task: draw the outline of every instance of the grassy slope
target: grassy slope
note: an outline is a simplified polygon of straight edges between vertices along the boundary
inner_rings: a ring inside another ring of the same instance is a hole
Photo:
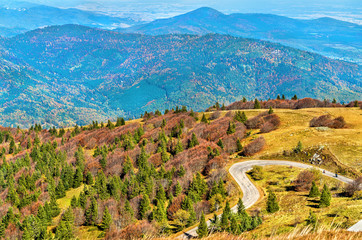
[[[264,220],[263,224],[256,229],[246,234],[251,236],[266,237],[292,232],[296,226],[301,227],[305,226],[305,219],[307,219],[310,209],[316,213],[320,226],[325,229],[342,228],[347,228],[355,223],[362,218],[362,214],[359,209],[362,209],[362,200],[354,200],[344,197],[333,197],[330,207],[320,209],[317,207],[319,198],[307,198],[308,192],[298,192],[287,190],[291,183],[291,181],[295,179],[301,170],[295,168],[291,169],[287,167],[273,166],[264,167],[266,173],[264,179],[260,181],[256,181],[257,185],[262,187],[266,194],[268,185],[276,192],[281,210],[271,215],[265,212],[266,200],[266,195],[254,206],[249,211],[260,210]],[[337,180],[326,177],[323,177],[318,183],[320,190],[325,182],[332,190],[332,195],[342,192],[342,185]],[[279,182],[279,184],[271,186],[268,182]]]
[[[312,108],[308,109],[301,109],[297,110],[285,109],[274,109],[274,111],[281,119],[281,126],[276,130],[266,134],[262,134],[266,140],[267,144],[266,149],[251,158],[255,159],[261,156],[270,154],[281,153],[285,150],[292,150],[300,140],[304,147],[308,147],[324,145],[337,157],[339,161],[360,171],[362,170],[362,110],[355,108]],[[326,114],[330,114],[334,117],[343,116],[347,124],[347,128],[341,129],[330,129],[327,131],[319,131],[315,128],[309,128],[309,121],[314,117],[320,116]],[[250,118],[266,110],[244,110],[248,118]]]

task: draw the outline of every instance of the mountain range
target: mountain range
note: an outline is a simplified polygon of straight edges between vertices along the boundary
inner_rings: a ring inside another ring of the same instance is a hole
[[[16,124],[24,128],[39,121],[46,126],[67,126],[76,124],[87,125],[90,118],[105,121],[109,118],[114,119],[118,116],[137,117],[145,111],[163,110],[181,104],[197,110],[203,110],[218,101],[226,104],[239,100],[243,97],[265,99],[281,94],[291,97],[295,94],[301,97],[326,98],[335,98],[339,101],[350,101],[360,97],[362,92],[361,66],[352,63],[330,59],[320,55],[265,41],[241,38],[228,35],[208,34],[203,36],[182,34],[153,36],[136,34],[127,34],[75,25],[63,25],[44,28],[0,40],[0,78],[2,82],[0,86],[0,111],[2,116],[0,124],[7,126]]]
[[[127,28],[118,29],[118,31],[132,33],[137,33],[153,35],[172,34],[193,34],[202,35],[210,33],[226,34],[234,36],[261,39],[280,43],[286,45],[304,50],[311,51],[330,57],[354,62],[362,64],[362,29],[361,25],[351,23],[337,20],[332,18],[323,18],[308,20],[295,19],[271,14],[242,14],[240,13],[227,15],[209,7],[203,7],[191,12],[181,15],[166,19],[160,19],[152,22],[134,26]]]
[[[0,36],[7,37],[11,37],[35,29],[53,25],[76,24],[92,27],[96,27],[106,29],[115,29],[121,27],[127,27],[140,22],[131,18],[122,18],[109,16],[89,11],[85,11],[74,8],[63,9],[44,5],[22,2],[4,1],[0,0]]]

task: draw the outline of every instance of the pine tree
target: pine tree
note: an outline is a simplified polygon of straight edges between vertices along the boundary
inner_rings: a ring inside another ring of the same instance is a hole
[[[237,139],[236,144],[237,148],[237,152],[239,152],[243,150],[243,147],[241,143],[240,139]]]
[[[282,96],[282,100],[285,100],[286,99],[284,93]]]
[[[153,216],[156,221],[159,222],[164,222],[162,221],[167,220],[167,216],[166,211],[164,207],[164,203],[162,201],[156,200],[157,202],[156,206],[153,212]]]
[[[14,153],[16,148],[14,139],[12,137],[11,139],[9,149],[9,154],[10,154]]]
[[[158,190],[156,194],[156,200],[160,203],[164,204],[166,200],[166,196],[163,186],[160,184],[158,188]]]
[[[182,152],[183,150],[183,146],[181,141],[180,140],[179,138],[175,149],[175,155],[177,155],[177,154]]]
[[[201,123],[202,122],[207,124],[208,123],[208,119],[206,118],[205,114],[203,114],[201,119]]]
[[[312,186],[309,193],[308,197],[312,197],[310,198],[320,196],[320,193],[318,188],[314,180],[312,183]]]
[[[261,107],[260,103],[257,98],[255,98],[254,105],[254,109],[260,109]]]
[[[295,149],[294,147],[294,152],[296,153],[300,153],[302,151],[303,147],[301,141],[298,141],[298,143],[296,147]]]
[[[178,180],[177,183],[175,186],[175,195],[176,197],[180,194],[182,193],[182,187],[179,182]]]
[[[225,231],[226,230],[228,229],[229,225],[229,219],[228,221],[229,215],[225,209],[224,210],[221,216],[220,225],[221,230]]]
[[[77,168],[75,173],[74,176],[73,184],[73,188],[76,188],[80,187],[83,181],[83,176],[82,171],[78,168]]]
[[[277,200],[277,198],[274,192],[270,191],[269,192],[267,203],[267,212],[272,213],[279,211],[279,206]]]
[[[98,204],[95,198],[93,197],[92,197],[90,206],[89,207],[86,211],[85,214],[86,221],[88,225],[95,225],[98,215]]]
[[[241,216],[246,215],[247,215],[247,213],[245,209],[245,207],[241,198],[239,198],[237,205],[237,215]]]
[[[198,237],[201,238],[206,237],[208,233],[208,229],[205,218],[204,213],[202,212],[200,220],[200,223],[197,230]]]
[[[178,174],[179,177],[183,177],[185,175],[186,171],[183,166],[181,166],[177,174]]]
[[[86,177],[86,184],[88,185],[92,185],[94,183],[93,176],[91,173],[92,172],[87,172]]]
[[[105,230],[104,231],[109,229],[111,224],[112,224],[112,217],[108,210],[108,208],[106,207],[103,215],[101,225],[100,224],[101,229]]]
[[[235,133],[236,129],[236,127],[234,123],[233,122],[229,122],[229,125],[227,130],[227,134],[229,135]]]
[[[274,111],[272,107],[270,106],[268,113],[269,114],[273,114]]]
[[[144,219],[148,216],[146,216],[147,213],[150,209],[150,202],[149,198],[147,194],[144,194],[140,202],[139,209],[140,218],[143,219]]]
[[[224,147],[223,143],[221,139],[219,139],[217,143],[218,146],[222,149],[224,149]]]
[[[65,194],[65,189],[63,183],[63,182],[64,181],[60,180],[56,188],[56,192],[57,198],[61,198],[65,197],[66,193]]]
[[[199,144],[198,140],[194,132],[193,134],[192,132],[192,136],[190,140],[189,141],[188,148],[191,148]]]
[[[324,187],[322,191],[319,203],[319,208],[327,207],[330,206],[331,196],[331,194],[327,186],[325,184]]]
[[[298,100],[297,94],[296,96],[295,94],[292,98],[292,100]]]
[[[71,200],[71,207],[74,208],[78,206],[78,202],[76,196],[73,196]]]

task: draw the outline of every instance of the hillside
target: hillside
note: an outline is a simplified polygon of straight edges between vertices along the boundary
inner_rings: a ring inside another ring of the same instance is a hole
[[[92,12],[72,8],[66,9],[59,8],[36,4],[18,1],[0,1],[0,36],[7,37],[11,37],[35,29],[53,25],[74,24],[78,24],[91,27],[95,27],[107,29],[113,29],[123,27],[128,27],[137,23],[142,23],[129,18],[123,18],[113,17]]]
[[[361,45],[360,37],[362,33],[362,27],[359,25],[341,21],[330,18],[323,18],[308,20],[295,19],[271,14],[245,14],[239,13],[227,15],[211,8],[203,7],[188,13],[166,19],[160,19],[155,21],[118,30],[122,32],[148,34],[152,35],[173,34],[195,34],[202,35],[212,33],[225,34],[235,36],[268,40],[304,50],[311,51],[330,57],[351,61],[362,64]]]
[[[118,116],[137,117],[145,111],[163,110],[176,105],[184,105],[197,111],[203,110],[217,101],[227,104],[239,100],[244,96],[248,98],[274,98],[278,94],[284,94],[289,98],[294,95],[324,99],[336,98],[340,102],[350,102],[362,94],[361,67],[355,64],[329,59],[319,55],[264,41],[213,34],[203,36],[189,35],[175,35],[149,36],[133,34],[124,34],[74,25],[64,25],[35,30],[9,39],[0,39],[0,59],[2,63],[0,72],[1,90],[0,110],[2,114],[0,124],[7,126],[16,125],[27,127],[39,121],[45,126],[68,126],[76,124],[83,125],[88,123],[90,119],[96,119],[100,122]]]
[[[233,110],[199,113],[178,107],[164,113],[144,114],[143,118],[125,122],[120,118],[114,123],[100,124],[96,122],[86,126],[66,129],[43,129],[39,124],[28,129],[0,128],[0,199],[3,204],[0,208],[0,236],[39,238],[43,236],[62,238],[78,237],[82,239],[133,239],[146,235],[152,238],[171,236],[172,239],[182,230],[197,224],[203,213],[209,218],[226,210],[226,205],[234,206],[241,195],[240,190],[227,173],[228,168],[236,162],[270,156],[293,150],[300,140],[303,144],[301,155],[314,154],[322,144],[331,151],[322,153],[324,162],[317,166],[343,174],[361,174],[361,168],[355,154],[356,148],[362,145],[358,137],[362,132],[361,118],[356,117],[362,110],[358,108],[319,108],[294,110],[276,109],[271,114],[263,110],[244,110],[246,118],[240,119],[240,113]],[[306,223],[310,209],[317,214],[320,228],[345,229],[361,218],[360,209],[362,201],[346,196],[345,188],[330,178],[321,177],[317,183],[320,188],[326,183],[333,194],[330,207],[318,208],[314,206],[320,199],[307,199],[308,190],[298,191],[294,182],[302,171],[295,168],[265,167],[262,180],[252,180],[263,190],[272,189],[277,195],[281,210],[276,213],[268,213],[265,209],[265,197],[252,209],[239,215],[230,215],[220,227],[228,232],[232,232],[228,226],[236,221],[237,226],[243,223],[241,217],[252,223],[234,234],[242,234],[246,237],[258,236],[267,237],[273,234],[298,232]],[[308,126],[310,120],[327,112],[334,116],[344,116],[347,126],[341,129],[319,130]],[[276,128],[266,133],[262,130],[267,123],[279,121]],[[264,119],[261,126],[250,127],[256,115]],[[298,204],[298,219],[290,208]],[[357,173],[349,172],[350,167],[357,169]]]

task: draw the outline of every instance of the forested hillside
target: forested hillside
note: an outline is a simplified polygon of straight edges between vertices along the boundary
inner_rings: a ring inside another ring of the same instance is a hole
[[[87,124],[90,119],[96,119],[100,122],[110,118],[115,120],[116,116],[137,117],[143,112],[158,109],[162,110],[180,104],[198,111],[206,108],[217,101],[226,104],[239,100],[243,97],[263,99],[273,98],[278,94],[284,94],[288,99],[294,95],[324,99],[335,98],[338,102],[355,100],[362,93],[361,76],[361,67],[355,64],[333,60],[314,54],[268,42],[214,34],[202,36],[188,35],[174,35],[150,36],[131,34],[123,34],[73,25],[66,25],[40,29],[8,39],[0,39],[0,59],[1,63],[0,78],[0,99],[1,125],[27,127],[40,121],[46,126],[70,126]]]
[[[261,150],[266,143],[262,137],[253,140],[244,124],[248,120],[239,118],[241,113],[224,115],[214,114],[209,119],[204,115],[178,107],[163,114],[159,112],[143,114],[143,119],[126,123],[121,117],[115,123],[109,122],[105,125],[95,122],[87,126],[68,129],[44,129],[37,124],[28,130],[0,127],[0,158],[0,200],[3,204],[0,208],[0,237],[7,236],[25,239],[46,239],[54,235],[57,239],[70,239],[75,236],[82,237],[82,228],[93,229],[101,237],[120,239],[129,239],[147,234],[154,236],[168,236],[196,223],[202,214],[208,214],[217,211],[231,199],[238,197],[238,191],[233,182],[227,181],[227,173],[224,168],[230,154],[237,152],[241,155],[251,155]],[[245,231],[254,228],[262,222],[258,216],[251,217],[243,212],[244,218],[248,218],[253,224],[241,229]],[[278,119],[277,115],[265,113],[268,119]]]

